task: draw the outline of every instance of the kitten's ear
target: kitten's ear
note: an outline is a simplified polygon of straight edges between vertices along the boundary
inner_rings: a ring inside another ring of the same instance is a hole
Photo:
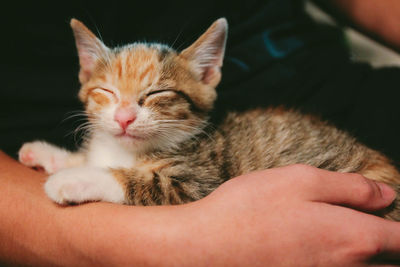
[[[71,19],[70,24],[74,34],[76,45],[78,52],[79,57],[80,67],[79,79],[81,83],[87,82],[90,78],[94,70],[97,60],[106,60],[109,49],[81,22],[75,19]]]
[[[225,18],[220,18],[211,25],[206,32],[189,47],[181,52],[181,56],[189,60],[203,83],[208,84],[214,87],[218,84],[221,78],[221,72],[220,68],[222,67],[227,36],[228,26],[227,22]]]

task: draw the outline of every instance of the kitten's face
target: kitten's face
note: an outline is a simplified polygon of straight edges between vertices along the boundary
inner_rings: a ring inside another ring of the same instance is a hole
[[[82,24],[74,19],[71,23],[76,39],[81,65],[80,78],[82,86],[79,96],[85,104],[92,131],[105,133],[112,136],[129,148],[139,151],[153,149],[159,149],[174,148],[181,142],[199,133],[205,125],[208,112],[211,108],[216,97],[215,88],[219,81],[226,36],[226,21],[222,19],[213,24],[207,32],[191,46],[180,53],[174,51],[166,46],[155,44],[134,44],[116,49],[108,49]]]
[[[138,149],[150,146],[157,147],[172,146],[198,133],[204,124],[206,112],[211,106],[215,98],[215,91],[203,85],[195,80],[186,69],[185,63],[175,53],[156,46],[152,47],[145,45],[136,44],[110,54],[110,62],[105,66],[100,65],[89,80],[83,86],[80,93],[80,97],[86,104],[86,110],[93,125],[96,130],[108,133],[127,145],[134,146]]]

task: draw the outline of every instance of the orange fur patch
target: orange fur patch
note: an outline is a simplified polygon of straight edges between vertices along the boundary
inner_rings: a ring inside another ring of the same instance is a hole
[[[140,74],[139,79],[139,80],[143,80],[149,73],[151,71],[155,69],[155,66],[152,64],[150,65]]]
[[[147,89],[150,83],[154,82],[159,74],[160,64],[158,61],[157,50],[149,48],[143,45],[137,45],[137,47],[122,52],[116,56],[112,64],[111,72],[107,73],[106,82],[113,84],[119,91],[122,97],[130,100],[137,97],[142,90]]]

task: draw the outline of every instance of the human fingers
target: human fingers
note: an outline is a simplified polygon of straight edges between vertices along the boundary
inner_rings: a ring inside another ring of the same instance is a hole
[[[375,211],[387,207],[394,201],[396,194],[394,190],[388,185],[368,179],[359,174],[351,173],[338,173],[307,166],[295,166],[295,168],[299,168],[301,170],[297,170],[297,175],[299,175],[309,190],[304,190],[310,200],[345,206],[366,211]]]

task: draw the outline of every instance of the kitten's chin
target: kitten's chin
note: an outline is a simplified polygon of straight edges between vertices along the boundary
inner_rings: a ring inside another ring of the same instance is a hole
[[[146,137],[135,135],[125,133],[123,134],[114,135],[114,137],[121,145],[130,150],[136,153],[147,153],[151,151],[158,150],[164,150],[177,149],[179,142],[171,142],[171,138],[166,139],[150,137]]]
[[[180,144],[192,138],[195,134],[190,132],[176,131],[174,132],[169,132],[168,134],[160,135],[154,135],[154,133],[147,133],[143,135],[138,134],[135,132],[130,132],[112,133],[113,137],[124,147],[137,153],[144,153],[155,150],[161,151],[168,150],[174,150],[179,149]]]
[[[121,133],[119,134],[115,134],[113,135],[115,139],[119,143],[124,147],[129,150],[136,153],[144,153],[150,149],[151,145],[151,141],[147,138],[142,136],[125,133]]]
[[[121,144],[127,148],[133,149],[136,150],[141,150],[141,148],[146,146],[146,138],[139,136],[126,133],[124,133],[115,135],[114,134],[114,138]]]
[[[130,134],[125,132],[126,133],[122,133],[115,135],[116,137],[117,138],[124,141],[128,142],[137,141],[145,141],[145,138],[141,136],[135,135]]]

